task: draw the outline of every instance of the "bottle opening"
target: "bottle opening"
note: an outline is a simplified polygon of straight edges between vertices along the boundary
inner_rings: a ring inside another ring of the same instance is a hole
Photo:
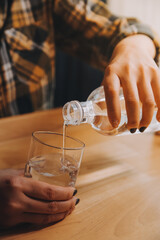
[[[83,110],[81,105],[79,101],[72,101],[67,103],[66,103],[63,108],[63,118],[65,122],[65,124],[70,125],[79,125],[81,122],[83,118]]]

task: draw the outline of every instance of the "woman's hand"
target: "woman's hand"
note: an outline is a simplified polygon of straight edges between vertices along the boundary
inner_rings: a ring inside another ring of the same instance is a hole
[[[142,133],[150,123],[152,119],[155,107],[155,101],[158,109],[157,116],[157,120],[160,121],[160,71],[156,64],[154,60],[155,52],[155,47],[151,39],[144,35],[135,35],[126,38],[118,43],[113,52],[110,63],[107,67],[105,71],[105,75],[102,83],[104,86],[109,118],[111,123],[113,127],[118,127],[120,122],[121,114],[119,96],[120,87],[122,87],[124,95],[127,114],[128,120],[127,126],[129,130],[134,133],[138,127]],[[140,120],[140,101],[142,104],[142,117]]]
[[[16,170],[8,169],[6,170],[0,170],[0,227],[3,228],[10,227],[16,225],[20,223],[31,223],[40,225],[44,225],[62,220],[74,210],[75,206],[79,201],[79,199],[75,198],[76,190],[71,187],[63,187],[52,185],[46,183],[23,177],[23,172],[20,170]]]

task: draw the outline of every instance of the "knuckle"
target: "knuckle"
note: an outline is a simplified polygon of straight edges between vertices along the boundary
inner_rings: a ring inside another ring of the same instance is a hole
[[[107,93],[108,96],[113,98],[118,95],[118,91],[112,86],[107,85],[109,86],[106,87]]]
[[[50,213],[54,213],[58,212],[59,208],[58,202],[52,202],[48,203],[48,209]]]
[[[48,200],[54,200],[55,198],[55,191],[53,191],[53,189],[49,187],[46,189],[46,195]]]
[[[113,65],[110,65],[106,68],[105,73],[106,78],[109,74],[110,75],[114,73],[114,69]]]
[[[139,101],[136,99],[132,97],[128,97],[126,101],[128,106],[131,107],[129,106],[139,107]]]
[[[154,108],[155,106],[155,104],[153,100],[151,99],[146,99],[143,103],[144,106],[148,108]]]
[[[5,185],[9,188],[14,188],[18,187],[18,177],[16,176],[11,176],[7,177],[4,181]]]

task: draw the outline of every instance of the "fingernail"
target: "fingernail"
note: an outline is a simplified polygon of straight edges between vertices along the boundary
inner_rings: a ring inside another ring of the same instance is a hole
[[[80,201],[79,197],[76,201],[75,205],[77,205]]]
[[[146,127],[141,127],[139,130],[141,133],[145,131]]]
[[[136,132],[137,128],[134,128],[130,129],[130,131],[132,134]]]
[[[73,193],[73,195],[74,197],[77,193],[77,189],[75,189]]]

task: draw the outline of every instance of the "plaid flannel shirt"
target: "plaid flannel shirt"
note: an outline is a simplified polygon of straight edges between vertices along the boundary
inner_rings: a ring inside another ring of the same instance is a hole
[[[130,35],[140,33],[148,35],[154,42],[157,50],[156,60],[159,64],[159,42],[154,32],[148,26],[141,24],[138,20],[114,16],[108,9],[106,4],[101,1],[95,0],[50,0],[13,0],[8,17],[7,12],[9,0],[1,0],[0,5],[0,30],[4,30],[0,38],[0,117],[9,116],[39,110],[53,108],[53,101],[55,81],[55,45],[67,52],[71,54],[79,57],[85,61],[98,68],[104,70],[111,56],[113,49],[120,40]],[[7,24],[4,26],[7,16],[8,18]]]

